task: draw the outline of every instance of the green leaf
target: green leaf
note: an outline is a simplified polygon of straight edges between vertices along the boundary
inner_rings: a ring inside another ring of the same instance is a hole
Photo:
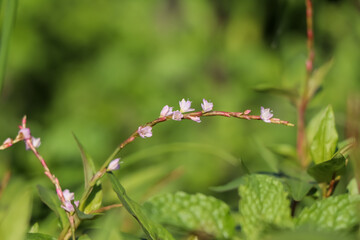
[[[347,189],[349,193],[349,195],[359,195],[359,189],[358,184],[356,180],[356,178],[352,178],[348,184],[347,187]]]
[[[314,187],[315,184],[310,183],[306,181],[295,179],[291,179],[293,178],[285,180],[287,185],[288,185],[289,191],[292,197],[295,201],[300,201],[305,197],[312,187]]]
[[[358,208],[360,201],[360,196],[351,196],[347,194],[342,195],[334,196],[316,202],[311,206],[307,208],[303,209],[299,216],[296,220],[296,225],[299,226],[305,225],[318,230],[322,229],[327,230],[348,230],[350,229],[359,223]]]
[[[11,33],[14,25],[16,14],[17,7],[18,3],[18,0],[3,0],[2,5],[1,10],[2,8],[4,12],[3,14],[4,18],[2,20],[2,25],[0,29],[2,29],[1,33],[0,52],[0,93],[2,88],[4,78],[5,78],[7,58],[8,53],[9,49]]]
[[[148,215],[158,222],[183,229],[193,232],[203,232],[209,235],[216,237],[216,239],[231,239],[234,233],[235,225],[235,221],[231,215],[229,206],[223,202],[213,197],[204,195],[199,193],[192,195],[182,192],[178,192],[173,194],[166,194],[155,197],[145,203],[144,206],[148,213]]]
[[[38,233],[27,233],[26,238],[26,240],[56,240],[57,238],[51,236],[46,234]]]
[[[279,95],[288,98],[293,105],[296,105],[296,103],[299,97],[299,91],[296,89],[288,89],[279,87],[263,85],[258,85],[254,90],[258,92],[264,93],[268,93],[276,95]]]
[[[39,229],[39,225],[38,222],[34,223],[30,228],[29,233],[38,233]]]
[[[327,107],[312,119],[307,128],[307,132],[308,140],[310,148],[310,153],[313,160],[316,164],[318,164],[328,160],[332,157],[335,152],[338,139],[338,135],[335,126],[335,120],[333,111],[330,105]]]
[[[100,208],[102,203],[103,195],[101,183],[100,179],[95,185],[90,192],[90,194],[85,198],[86,200],[81,202],[79,208],[82,211],[87,214],[91,212]],[[88,185],[96,171],[96,169],[93,161],[90,155],[86,152],[84,148],[73,132],[73,136],[80,150],[84,169],[84,176],[85,188],[86,190],[89,186]]]
[[[85,220],[93,219],[96,215],[91,214],[87,214],[81,211],[75,206],[75,209],[77,216],[80,218],[78,219]]]
[[[239,203],[240,221],[243,233],[245,234],[248,239],[257,239],[263,230],[264,230],[269,226],[274,226],[284,228],[292,227],[293,223],[291,218],[290,203],[288,199],[282,183],[277,179],[273,177],[265,175],[253,174],[255,175],[249,175],[244,177],[244,184],[239,186],[239,194],[241,198]]]
[[[62,228],[63,228],[69,224],[65,211],[61,208],[61,203],[54,191],[48,189],[41,186],[42,185],[37,185],[38,192],[41,200],[59,217]]]
[[[333,64],[333,60],[332,59],[326,63],[314,72],[309,80],[308,85],[308,92],[307,99],[310,100],[316,93],[320,87],[323,81],[323,80],[331,68]]]
[[[85,189],[89,188],[88,187],[88,184],[93,176],[96,172],[96,169],[93,161],[90,155],[86,152],[84,148],[74,133],[73,132],[73,136],[80,150],[83,164],[84,170],[85,185]]]
[[[319,182],[324,182],[328,183],[329,182],[335,177],[342,174],[346,166],[346,161],[345,157],[341,154],[337,153],[331,160],[320,163],[311,167],[307,170],[308,174],[310,175]]]
[[[91,192],[84,202],[80,204],[79,209],[85,213],[87,214],[92,212],[100,208],[102,203],[103,195],[102,186],[99,180],[92,189]]]
[[[116,177],[110,172],[108,172],[107,175],[110,179],[112,184],[113,189],[116,193],[121,202],[126,210],[136,219],[142,228],[149,240],[172,240],[174,239],[170,233],[158,223],[154,222],[147,217],[143,208],[139,204],[134,201],[127,195],[125,190]]]
[[[241,178],[237,178],[221,186],[215,186],[208,188],[211,190],[218,192],[224,192],[236,189],[240,186],[239,185],[243,183],[244,181],[243,177],[239,177]]]
[[[0,219],[0,239],[13,240],[22,240],[25,238],[29,223],[32,206],[32,200],[31,191],[28,189],[20,186],[12,197],[12,201],[9,203],[1,204],[2,209]]]

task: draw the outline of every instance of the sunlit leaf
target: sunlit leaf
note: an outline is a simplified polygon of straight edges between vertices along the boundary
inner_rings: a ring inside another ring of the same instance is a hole
[[[143,208],[139,204],[134,201],[127,195],[125,190],[116,177],[110,172],[108,172],[107,175],[110,179],[112,184],[113,189],[116,193],[121,202],[126,210],[136,219],[142,228],[147,237],[151,240],[175,240],[170,233],[158,223],[154,222],[147,217]]]
[[[310,151],[311,156],[314,162],[318,164],[328,160],[332,157],[335,152],[336,147],[338,139],[338,135],[335,126],[335,120],[333,111],[331,106],[329,105],[312,119],[307,128],[307,133]]]
[[[9,203],[6,203],[6,205],[2,205],[2,207],[7,207],[1,212],[0,221],[0,239],[13,240],[22,240],[25,238],[29,223],[32,206],[32,198],[30,190],[23,187],[18,189],[18,192],[12,196],[13,200]]]
[[[320,229],[336,231],[337,230],[346,230],[350,229],[359,223],[358,206],[360,202],[360,196],[350,196],[347,194],[342,194],[344,195],[333,196],[316,202],[312,205],[304,209],[296,220],[296,225],[299,226],[305,225],[317,230]]]
[[[230,182],[220,186],[215,186],[209,188],[212,190],[218,192],[224,192],[236,189],[238,188],[240,184],[244,183],[244,178],[242,177],[238,178],[237,178],[231,181]]]
[[[233,218],[230,213],[230,209],[228,205],[221,201],[213,197],[200,194],[191,195],[183,192],[176,192],[178,193],[170,194],[172,193],[157,196],[146,202],[145,202],[144,206],[152,218],[158,222],[176,227],[191,232],[203,232],[207,234],[216,237],[216,239],[230,239],[233,235],[235,227],[235,223]]]
[[[329,182],[335,177],[342,174],[342,171],[345,169],[346,165],[346,160],[342,154],[338,153],[331,160],[320,163],[311,167],[307,170],[308,174],[315,178],[318,182]]]
[[[287,228],[292,227],[293,223],[291,218],[290,207],[290,203],[288,199],[282,183],[277,179],[273,177],[265,175],[254,174],[244,177],[244,184],[240,185],[239,190],[240,200],[239,204],[240,220],[240,224],[243,232],[247,238],[256,239],[260,235],[263,230],[269,226],[276,226],[282,228]]]

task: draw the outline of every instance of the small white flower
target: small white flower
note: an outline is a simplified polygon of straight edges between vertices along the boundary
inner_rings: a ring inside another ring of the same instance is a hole
[[[65,205],[61,205],[62,208],[68,212],[74,212],[75,210],[71,202],[72,201],[65,201],[65,203],[62,203]]]
[[[3,143],[3,145],[7,146],[11,146],[13,141],[12,140],[11,138],[7,138]]]
[[[186,102],[185,99],[183,99],[179,102],[180,108],[180,112],[183,113],[188,112],[196,110],[189,107],[191,107],[191,101],[187,100]]]
[[[63,194],[65,201],[69,201],[74,200],[74,193],[67,189],[66,188],[63,192]]]
[[[38,138],[32,137],[32,145],[36,148],[38,148],[41,144],[40,138]]]
[[[271,112],[270,108],[263,109],[265,108],[263,107],[261,107],[261,112],[260,117],[264,122],[268,123],[272,122],[269,120],[273,117],[272,110]]]
[[[177,121],[181,121],[181,120],[183,117],[182,113],[178,110],[177,109],[174,113],[173,111],[172,119]]]
[[[147,137],[151,137],[152,135],[152,128],[151,126],[147,126],[143,127],[141,125],[138,129],[138,131],[137,131],[140,137],[144,138]]]
[[[190,119],[196,122],[200,123],[201,122],[200,117],[196,116],[192,117],[194,116],[189,116]]]
[[[167,106],[169,105],[165,105],[161,111],[160,116],[161,117],[165,117],[171,115],[173,113],[172,109],[174,108],[172,107]]]
[[[109,164],[107,168],[107,171],[111,171],[118,170],[120,167],[119,160],[121,159],[119,158],[112,160]]]
[[[201,106],[204,112],[207,112],[212,111],[213,107],[213,103],[206,101],[208,100],[203,99],[203,103],[201,103]]]
[[[25,140],[30,139],[31,137],[30,129],[28,128],[23,128],[19,130],[19,134],[22,134]]]

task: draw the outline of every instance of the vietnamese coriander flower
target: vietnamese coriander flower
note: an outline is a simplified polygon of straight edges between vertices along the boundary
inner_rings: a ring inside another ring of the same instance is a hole
[[[143,127],[141,125],[138,129],[138,131],[137,131],[140,137],[144,138],[147,137],[151,137],[152,135],[152,128],[151,126],[147,126]]]
[[[260,117],[264,122],[268,123],[272,122],[270,120],[273,116],[272,112],[271,114],[272,110],[271,112],[270,108],[263,109],[265,108],[263,107],[261,107],[261,112]]]
[[[179,110],[175,110],[177,111],[173,112],[172,119],[177,121],[181,121],[182,117],[183,119],[183,115]]]
[[[111,171],[118,170],[120,167],[119,160],[121,159],[119,158],[112,160],[109,164],[107,168],[107,171]]]
[[[201,122],[200,117],[196,116],[189,116],[190,119],[196,122],[200,123]]]
[[[161,111],[160,116],[161,117],[165,117],[170,115],[173,114],[173,110],[172,112],[173,107],[169,107],[168,105],[165,105]]]
[[[74,212],[75,210],[73,205],[71,201],[75,200],[74,199],[74,193],[71,192],[67,189],[66,189],[63,191],[63,195],[65,202],[63,202],[63,205],[61,205],[62,208],[68,212]],[[79,203],[79,201],[74,201],[75,206],[78,207]]]
[[[186,102],[185,99],[183,99],[179,102],[180,108],[180,112],[183,113],[188,112],[196,110],[189,107],[191,107],[191,101],[187,100]]]
[[[201,103],[201,106],[204,112],[207,112],[212,111],[213,107],[213,103],[206,101],[208,100],[203,99],[203,103]]]
[[[25,140],[30,139],[31,137],[30,129],[28,128],[23,128],[19,130],[19,134],[22,134]]]

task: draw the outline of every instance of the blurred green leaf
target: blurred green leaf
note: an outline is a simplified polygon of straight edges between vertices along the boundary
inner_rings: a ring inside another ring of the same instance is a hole
[[[255,91],[263,93],[268,93],[276,95],[284,96],[284,97],[288,98],[293,105],[296,105],[297,101],[299,97],[299,91],[296,89],[289,89],[271,86],[261,85],[259,85],[254,88]]]
[[[151,218],[160,223],[173,226],[192,232],[203,232],[209,235],[216,237],[216,239],[232,239],[233,233],[234,235],[235,224],[234,220],[230,213],[230,209],[228,205],[221,201],[213,197],[204,195],[199,193],[192,195],[182,192],[178,192],[173,194],[169,193],[155,197],[144,203],[144,206]]]
[[[309,100],[314,97],[314,96],[320,87],[325,77],[331,68],[333,64],[333,60],[331,58],[331,60],[324,64],[318,69],[315,71],[314,72],[310,78],[308,84],[308,94],[307,99]]]
[[[0,50],[0,92],[1,92],[6,70],[7,56],[9,49],[11,33],[13,28],[16,16],[16,12],[18,3],[18,0],[3,0],[1,8],[4,12],[4,19],[2,19],[1,35]]]
[[[356,139],[354,138],[351,138],[344,140],[338,143],[338,149],[339,147],[338,152],[340,153],[346,157],[352,149],[353,148],[354,148],[356,143]]]
[[[301,180],[290,178],[291,179],[286,179],[286,183],[288,186],[291,197],[296,201],[300,201],[305,197],[312,187],[314,187],[315,184],[314,184]]]
[[[307,128],[307,133],[310,151],[313,161],[317,164],[321,163],[330,159],[333,155],[335,151],[338,139],[338,135],[335,126],[335,120],[333,111],[331,106],[329,105],[312,119]]]
[[[224,185],[220,186],[215,186],[208,188],[211,190],[218,192],[224,192],[236,189],[240,186],[239,185],[244,183],[244,178],[242,177],[238,178],[237,178]]]
[[[84,170],[84,175],[85,189],[89,188],[88,187],[88,184],[93,176],[96,172],[96,169],[93,161],[90,155],[86,152],[84,148],[74,133],[73,132],[73,136],[80,150],[83,164]]]
[[[28,233],[38,233],[39,229],[39,225],[37,221],[36,223],[33,224],[30,229]]]
[[[356,178],[352,178],[348,184],[347,187],[347,189],[349,193],[349,195],[358,195],[359,193],[359,189],[358,184],[356,180]]]
[[[58,238],[54,237],[50,236],[50,235],[39,233],[27,233],[26,238],[26,240],[55,240]]]
[[[54,191],[53,191],[41,186],[42,185],[37,185],[38,192],[41,200],[58,216],[60,220],[61,226],[63,228],[69,224],[68,219],[65,212],[61,207],[61,203]]]
[[[239,200],[240,223],[243,232],[248,239],[257,239],[263,230],[270,226],[276,226],[282,228],[290,228],[294,225],[291,218],[290,203],[288,199],[282,183],[277,179],[273,177],[265,175],[253,174],[244,177],[244,184],[240,185],[239,189],[240,201]]]
[[[4,203],[2,202],[0,206],[6,208],[1,212],[0,221],[0,239],[9,240],[23,240],[25,237],[28,229],[28,225],[30,220],[30,216],[32,208],[32,198],[30,190],[25,187],[21,187],[23,188],[19,188],[15,195],[11,196],[13,200],[9,203]]]
[[[346,160],[345,158],[342,154],[338,153],[334,155],[334,156],[331,160],[327,161],[321,163],[308,168],[307,172],[310,175],[319,182],[324,182],[328,183],[329,182],[335,177],[342,174],[342,173],[346,166]]]
[[[147,217],[143,208],[139,204],[134,201],[127,195],[125,190],[116,177],[110,172],[108,172],[107,175],[110,179],[112,184],[113,189],[116,193],[121,202],[125,208],[138,222],[142,228],[147,237],[152,240],[172,240],[174,239],[170,233],[164,228],[159,224],[152,221]]]
[[[76,213],[79,218],[79,219],[83,220],[87,220],[92,219],[97,215],[90,214],[87,214],[81,211],[76,207],[75,208]]]
[[[349,196],[347,193],[342,195],[334,196],[315,202],[312,206],[303,209],[299,216],[296,220],[296,226],[300,226],[304,225],[317,230],[321,230],[321,229],[333,231],[344,230],[348,230],[360,223],[359,222],[358,209],[360,201],[360,196]]]
[[[353,235],[328,231],[324,231],[314,230],[303,228],[297,228],[299,229],[284,231],[277,231],[266,234],[262,239],[263,240],[305,240],[303,239],[310,240],[340,240],[338,239],[345,240],[356,240],[356,237]]]

